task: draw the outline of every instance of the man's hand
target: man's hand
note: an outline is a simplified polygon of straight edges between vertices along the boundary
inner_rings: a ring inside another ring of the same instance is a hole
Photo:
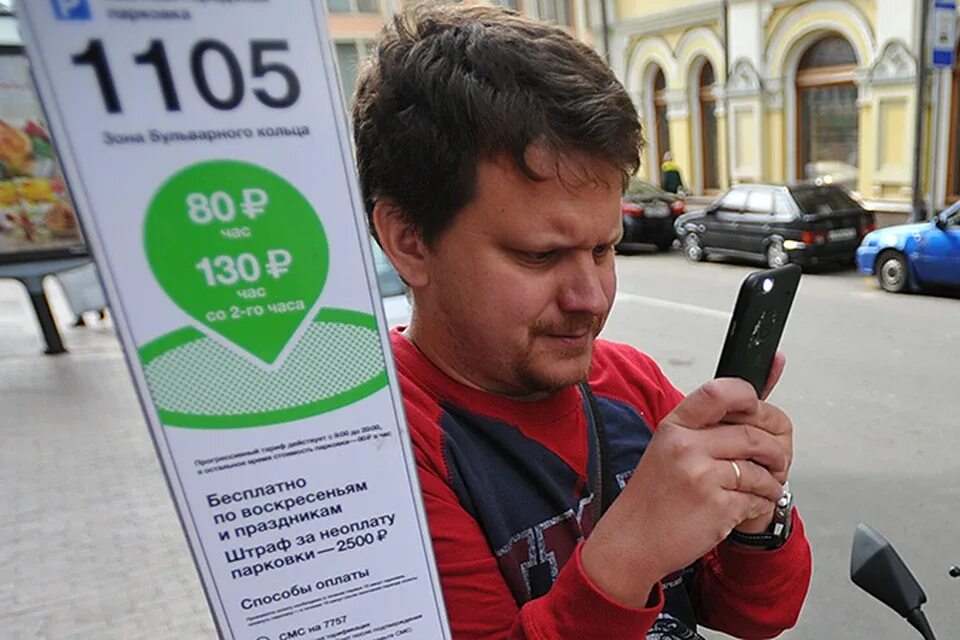
[[[627,486],[595,528],[582,549],[583,568],[592,581],[614,599],[631,606],[644,606],[652,587],[665,576],[694,562],[723,540],[735,526],[768,517],[782,490],[778,477],[785,477],[790,460],[783,441],[784,413],[760,401],[751,385],[739,379],[721,379],[708,382],[687,397],[662,421]],[[732,460],[741,471],[738,479]]]
[[[793,458],[792,424],[789,418],[782,410],[765,402],[760,402],[755,416],[735,413],[724,417],[723,422],[754,424],[774,435],[780,443],[787,458],[787,469],[772,475],[782,484],[786,482],[790,465]],[[756,518],[750,519],[738,524],[735,528],[739,531],[746,533],[762,533],[768,529],[773,517],[775,507],[771,506],[768,512]],[[782,352],[778,351],[774,360],[770,375],[761,398],[765,400],[772,392],[779,380],[785,367],[785,358]]]

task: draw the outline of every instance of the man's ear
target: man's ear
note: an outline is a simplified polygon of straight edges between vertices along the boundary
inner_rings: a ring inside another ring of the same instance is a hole
[[[378,199],[374,205],[373,220],[377,235],[383,249],[404,281],[412,288],[424,287],[429,281],[426,260],[429,251],[420,233],[408,220],[403,211],[396,203],[388,199]]]

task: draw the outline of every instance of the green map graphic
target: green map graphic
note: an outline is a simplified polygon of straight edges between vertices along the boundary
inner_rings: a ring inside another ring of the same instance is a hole
[[[304,418],[343,407],[369,396],[387,385],[383,354],[374,316],[353,311],[326,309],[319,314],[278,369],[267,370],[195,329],[189,327],[170,333],[140,348],[140,353],[147,382],[161,421],[168,426],[203,428],[232,428],[262,426]]]

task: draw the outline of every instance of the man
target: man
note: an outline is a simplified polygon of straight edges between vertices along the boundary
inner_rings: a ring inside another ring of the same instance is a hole
[[[376,53],[360,75],[353,113],[359,173],[373,231],[413,294],[412,322],[391,335],[448,614],[455,638],[622,639],[695,637],[698,623],[744,638],[772,637],[795,623],[809,585],[811,556],[802,525],[789,506],[778,509],[792,456],[792,426],[784,412],[758,399],[750,384],[735,379],[711,381],[684,399],[650,358],[629,347],[596,339],[611,309],[616,286],[613,249],[621,234],[619,196],[638,163],[641,134],[634,106],[623,88],[595,53],[560,30],[493,7],[445,6],[399,16],[383,35]],[[774,385],[784,362],[780,358],[768,386]],[[601,519],[598,504],[613,501]]]

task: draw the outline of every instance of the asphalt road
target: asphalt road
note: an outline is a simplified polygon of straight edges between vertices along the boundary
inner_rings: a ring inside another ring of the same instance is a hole
[[[947,577],[950,564],[960,564],[960,423],[957,365],[960,360],[960,297],[944,295],[890,295],[853,270],[805,274],[781,345],[788,358],[787,370],[771,400],[789,411],[795,426],[796,457],[790,480],[815,552],[813,585],[798,627],[787,637],[880,640],[916,637],[914,631],[894,613],[859,590],[849,579],[850,547],[856,523],[867,522],[892,541],[928,594],[927,617],[940,638],[960,636],[960,581]],[[651,253],[618,257],[618,300],[603,337],[632,343],[657,359],[677,386],[688,392],[712,376],[740,280],[756,266],[726,262],[690,264],[677,251],[668,255]]]

